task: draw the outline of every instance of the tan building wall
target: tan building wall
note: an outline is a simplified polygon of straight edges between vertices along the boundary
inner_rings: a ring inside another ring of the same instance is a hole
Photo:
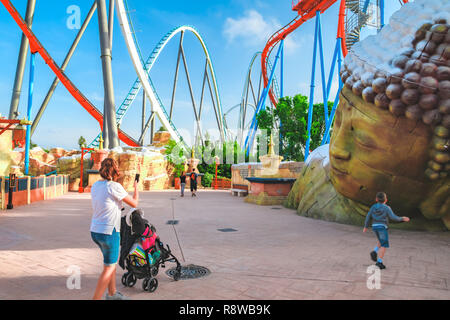
[[[11,130],[6,130],[5,132],[0,135],[0,176],[8,176],[10,171],[11,163],[12,140],[12,135],[13,131]],[[0,125],[0,129],[1,128],[6,125],[2,124],[4,125]]]

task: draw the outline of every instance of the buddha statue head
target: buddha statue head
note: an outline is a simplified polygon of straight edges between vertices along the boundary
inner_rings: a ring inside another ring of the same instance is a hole
[[[369,37],[355,46],[346,58],[341,74],[344,85],[336,113],[330,145],[330,178],[336,190],[347,198],[369,205],[373,203],[377,192],[382,191],[388,194],[389,203],[397,213],[412,216],[422,215],[429,219],[442,219],[449,229],[450,225],[450,63],[450,30],[447,18],[439,13],[439,9],[428,11],[428,19],[421,22],[413,12],[424,10],[426,3],[419,0],[401,9],[398,14],[393,15],[390,22],[378,35]],[[444,1],[444,9],[450,9],[448,1]],[[443,11],[449,16],[450,11]]]

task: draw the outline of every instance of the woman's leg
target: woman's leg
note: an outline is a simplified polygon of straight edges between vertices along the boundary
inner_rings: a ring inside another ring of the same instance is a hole
[[[110,281],[108,285],[108,293],[111,297],[112,296],[116,293],[116,268],[114,268],[113,274],[111,276]]]
[[[107,266],[105,264],[103,271],[100,276],[98,280],[96,289],[93,298],[93,300],[99,300],[102,298],[103,294],[107,288],[108,287],[109,288],[112,278],[113,276],[115,282],[115,273],[116,267],[115,265]],[[114,286],[115,288],[115,284],[114,282]]]

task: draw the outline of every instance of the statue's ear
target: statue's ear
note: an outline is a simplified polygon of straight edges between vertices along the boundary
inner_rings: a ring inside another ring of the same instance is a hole
[[[420,210],[425,217],[429,219],[440,219],[447,220],[446,224],[448,229],[450,226],[450,179],[446,178],[440,183],[434,187],[432,189],[427,196],[425,201],[420,204]]]

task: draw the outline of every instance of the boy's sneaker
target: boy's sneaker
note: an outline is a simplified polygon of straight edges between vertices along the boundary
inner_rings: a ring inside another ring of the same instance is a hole
[[[370,254],[371,258],[374,262],[377,262],[378,256],[377,258],[377,253],[376,251],[372,251]]]
[[[376,265],[378,267],[381,269],[386,269],[386,266],[381,262],[377,262]]]
[[[116,293],[112,296],[110,296],[107,292],[106,296],[106,300],[130,300],[130,298],[125,296],[119,292],[117,290]]]

